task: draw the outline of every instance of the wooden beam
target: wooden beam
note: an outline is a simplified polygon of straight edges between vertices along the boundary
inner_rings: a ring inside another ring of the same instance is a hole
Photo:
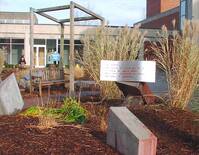
[[[75,96],[74,87],[74,67],[75,63],[74,54],[74,3],[72,2],[70,2],[70,66],[69,64],[70,70],[70,78],[69,76],[70,81],[69,96],[75,97],[73,96]]]
[[[61,26],[61,30],[60,43],[60,50],[61,58],[61,62],[60,62],[62,66],[60,67],[63,67],[64,63],[63,61],[64,57],[64,24],[60,24]]]
[[[34,40],[34,35],[33,37],[34,33],[34,12],[33,10],[35,9],[31,8],[30,9],[30,93],[32,93],[32,75],[31,77],[32,73],[32,71],[34,64],[34,60],[33,62],[34,58],[34,50],[33,52],[34,48],[33,50]]]
[[[59,23],[61,22],[57,19],[45,13],[41,12],[37,12],[38,14],[51,20],[55,22]]]
[[[104,27],[105,25],[105,20],[101,20],[101,26]]]
[[[33,46],[34,42],[33,38],[34,32],[34,27],[33,29],[34,25],[34,15],[33,8],[30,8],[30,66],[32,70],[34,64],[32,63],[34,63],[33,58],[34,56],[33,53],[34,55],[33,50]]]
[[[90,16],[86,17],[80,17],[74,18],[74,21],[84,21],[93,20],[97,20],[98,18]],[[70,22],[70,19],[62,19],[61,21],[60,19],[60,23]]]
[[[55,11],[67,9],[70,9],[70,5],[64,5],[62,6],[58,6],[46,8],[38,9],[34,11],[37,13],[46,12]]]
[[[95,13],[82,6],[78,4],[73,2],[75,7],[76,8],[77,8],[82,11],[94,17],[95,17],[100,20],[103,21],[104,19],[102,16],[98,15]]]

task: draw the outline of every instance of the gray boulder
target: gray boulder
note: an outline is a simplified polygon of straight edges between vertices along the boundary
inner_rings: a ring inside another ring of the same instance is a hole
[[[0,115],[6,115],[15,114],[23,109],[24,102],[21,95],[16,79],[14,74],[13,72],[10,76],[0,83]]]

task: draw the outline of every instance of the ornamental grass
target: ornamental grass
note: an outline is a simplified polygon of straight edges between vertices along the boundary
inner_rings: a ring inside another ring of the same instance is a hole
[[[162,27],[162,31],[159,35],[158,41],[152,44],[152,49],[155,56],[155,59],[162,68],[163,68],[166,73],[168,85],[168,101],[167,101],[169,105],[183,109],[186,108],[189,103],[193,93],[197,85],[199,77],[199,23],[195,21],[185,21],[183,30],[181,32],[175,31],[169,32],[165,26]]]
[[[137,26],[133,28],[125,27],[123,28],[119,28],[115,31],[110,28],[106,27],[101,27],[96,29],[94,32],[92,31],[86,33],[83,39],[84,47],[84,51],[82,60],[82,64],[83,64],[86,71],[90,75],[92,79],[94,79],[101,89],[101,96],[107,98],[119,98],[121,97],[121,93],[115,83],[116,82],[112,82],[100,81],[100,61],[103,60],[135,60],[142,45],[144,37],[144,34],[140,32],[139,27]]]

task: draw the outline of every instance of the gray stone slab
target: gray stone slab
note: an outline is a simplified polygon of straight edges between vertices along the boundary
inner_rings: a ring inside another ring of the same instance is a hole
[[[157,139],[149,129],[132,113],[125,107],[111,107],[109,112],[108,125],[107,140],[107,144],[108,144],[115,148],[120,152],[123,154],[128,155],[155,155],[156,151]]]
[[[23,109],[24,102],[21,95],[16,79],[14,73],[10,75],[10,76],[0,83],[0,115],[6,115],[15,114]]]

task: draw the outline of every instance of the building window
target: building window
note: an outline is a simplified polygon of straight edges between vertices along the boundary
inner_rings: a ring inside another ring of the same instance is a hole
[[[64,44],[69,45],[70,43],[70,41],[68,40],[64,40]],[[58,41],[58,44],[62,44],[60,42],[60,38]]]
[[[34,39],[34,45],[45,45],[45,39]]]
[[[5,63],[9,63],[10,61],[10,38],[0,38],[0,48],[3,49],[4,53],[4,55]]]
[[[64,40],[64,56],[63,61],[64,65],[69,65],[69,44],[70,44],[69,40]],[[58,53],[60,53],[60,45],[61,43],[59,38],[58,43]]]
[[[20,58],[22,54],[26,54],[24,52],[24,39],[13,38],[12,40],[11,38],[11,60],[12,58],[11,63],[15,65],[19,63]]]
[[[192,0],[192,4],[190,4],[192,7],[192,14],[191,15],[194,20],[199,20],[199,10],[198,12],[199,5],[199,1],[197,0]]]
[[[183,25],[186,18],[186,11],[187,1],[185,0],[181,0],[180,5],[180,29],[182,30],[183,29]]]
[[[69,55],[69,45],[64,45],[64,56],[63,61],[64,65],[69,65],[69,57],[68,59]],[[58,45],[58,53],[60,53],[60,45]]]
[[[47,39],[47,44],[46,49],[47,47],[47,53],[52,53],[50,52],[56,51],[56,39]]]
[[[70,46],[70,40],[64,40],[64,56],[63,61],[64,65],[69,65],[69,59],[68,61]],[[75,51],[75,56],[79,55],[82,56],[83,52],[83,45],[81,41],[80,40],[76,40],[74,41],[75,45],[74,49]],[[58,51],[60,54],[60,40],[58,40]]]
[[[3,49],[4,53],[4,57],[5,63],[9,63],[10,61],[10,44],[1,43],[0,41],[0,49]]]
[[[60,39],[34,39],[34,45],[37,46],[42,45],[40,46],[45,46],[46,60],[48,63],[48,58],[51,53],[55,51],[59,51],[57,52],[60,53]],[[64,41],[64,54],[63,61],[64,65],[69,65],[69,56],[70,44],[70,40],[66,39]],[[79,55],[82,56],[83,54],[83,45],[81,41],[80,40],[76,40],[74,41],[75,45],[74,49],[75,51],[75,55]]]
[[[20,58],[23,53],[24,55],[24,45],[19,45],[15,44],[17,45],[12,44],[12,64],[16,65],[17,64],[19,63]]]
[[[5,62],[9,64],[14,64],[14,65],[18,64],[20,58],[23,53],[24,55],[24,39],[12,38],[14,39],[10,38],[0,38],[0,48],[4,50]]]
[[[10,38],[0,38],[0,44],[9,43],[10,43]]]
[[[24,39],[12,39],[12,43],[15,44],[24,44]]]
[[[186,14],[186,0],[182,0],[181,3],[181,11],[180,9],[181,13],[181,16],[185,16]]]

